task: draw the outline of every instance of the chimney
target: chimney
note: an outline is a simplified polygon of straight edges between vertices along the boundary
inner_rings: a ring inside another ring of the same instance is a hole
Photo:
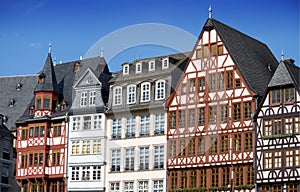
[[[291,58],[287,58],[289,59],[284,59],[284,62],[286,62],[294,65],[295,64],[295,60]]]
[[[80,59],[80,62],[83,58],[81,55],[79,59]]]

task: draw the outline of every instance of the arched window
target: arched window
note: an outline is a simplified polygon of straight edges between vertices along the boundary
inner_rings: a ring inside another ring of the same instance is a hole
[[[146,102],[150,101],[150,92],[151,86],[150,82],[144,82],[146,83],[142,83],[141,86],[141,102]]]
[[[127,104],[132,104],[136,102],[136,85],[131,85],[127,86]]]
[[[165,80],[158,80],[157,82],[156,80],[155,87],[155,99],[158,100],[165,99],[165,88],[166,88],[165,84]]]
[[[122,103],[122,88],[120,87],[114,87],[113,90],[113,105],[121,105]]]

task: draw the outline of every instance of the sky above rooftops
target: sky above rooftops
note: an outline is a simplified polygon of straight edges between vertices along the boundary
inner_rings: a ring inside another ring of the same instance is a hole
[[[128,0],[115,0],[107,1],[91,0],[87,1],[81,0],[72,1],[44,0],[0,0],[0,58],[1,64],[0,76],[22,75],[38,73],[43,67],[47,56],[49,42],[51,45],[52,59],[56,59],[56,63],[77,60],[82,56],[86,57],[100,55],[102,50],[111,71],[115,72],[121,69],[121,63],[154,56],[165,55],[182,51],[191,51],[198,36],[208,16],[208,7],[212,6],[212,17],[268,45],[275,57],[280,61],[282,50],[285,58],[293,58],[298,66],[300,62],[299,53],[299,0],[253,0],[249,1],[233,0]],[[110,43],[119,48],[111,49]]]

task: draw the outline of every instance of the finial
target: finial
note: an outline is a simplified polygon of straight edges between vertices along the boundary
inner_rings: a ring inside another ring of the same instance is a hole
[[[101,52],[100,56],[103,57],[104,53],[103,47],[102,49],[101,47]]]
[[[48,49],[48,53],[51,53],[51,43],[49,43]]]
[[[281,58],[282,62],[284,59],[284,50],[282,49]]]
[[[212,18],[212,9],[210,4],[208,11],[209,11],[209,18]]]

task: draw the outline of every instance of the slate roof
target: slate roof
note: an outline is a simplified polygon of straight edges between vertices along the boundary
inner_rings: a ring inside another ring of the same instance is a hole
[[[291,85],[291,84],[295,85],[296,88],[299,92],[300,78],[300,68],[293,63],[294,61],[290,59],[288,59],[280,62],[278,67],[275,72],[268,86],[269,88],[274,87],[287,85]]]
[[[1,92],[0,97],[0,113],[7,117],[8,119],[6,123],[6,125],[9,129],[13,126],[16,121],[25,111],[32,99],[34,90],[37,84],[37,74],[33,75],[17,76],[12,76],[0,77],[0,88]],[[11,107],[9,104],[10,104],[10,99],[13,99],[14,103]],[[21,88],[17,91],[17,85],[20,84]]]
[[[278,65],[278,62],[270,50],[267,45],[255,39],[212,18],[210,18],[205,22],[204,30],[209,30],[215,28],[229,53],[240,72],[247,83],[254,92],[262,97],[272,76]]]

